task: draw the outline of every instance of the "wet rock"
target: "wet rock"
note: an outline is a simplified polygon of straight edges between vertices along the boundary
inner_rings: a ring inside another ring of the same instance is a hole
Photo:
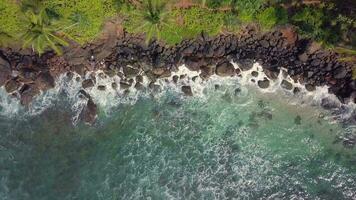
[[[85,89],[90,88],[94,86],[94,83],[92,79],[87,79],[82,82],[82,87]]]
[[[174,74],[173,78],[172,78],[174,83],[177,84],[178,80],[179,80],[179,76],[175,75]]]
[[[123,90],[130,88],[131,85],[129,83],[121,81],[120,84],[120,89],[124,89]]]
[[[301,90],[299,87],[295,87],[293,90],[293,94],[299,94]]]
[[[161,86],[157,84],[156,84],[153,82],[152,81],[149,85],[149,87],[154,93],[158,93],[161,92]]]
[[[300,61],[304,63],[307,62],[308,59],[308,55],[305,53],[302,54],[298,56],[298,57]]]
[[[55,86],[55,81],[54,79],[49,72],[41,72],[38,76],[35,82],[38,88],[41,90],[45,91],[51,88],[54,88]]]
[[[39,94],[39,89],[34,85],[24,85],[20,90],[21,97],[20,102],[23,105],[29,105],[32,101],[34,97],[38,94]]]
[[[233,76],[235,75],[235,71],[234,67],[231,63],[227,62],[223,62],[225,63],[218,64],[216,67],[216,74],[223,77],[229,76]]]
[[[73,79],[74,75],[74,73],[69,71],[69,72],[66,73],[67,80],[70,81]]]
[[[141,84],[143,83],[137,82],[134,87],[135,87],[136,90],[143,90],[144,88],[145,87]]]
[[[323,98],[321,101],[321,106],[325,109],[331,110],[332,109],[337,108],[339,107],[339,103],[327,98]]]
[[[123,66],[123,71],[126,77],[129,78],[137,76],[139,74],[140,70],[132,67],[130,66],[125,66],[124,68]]]
[[[21,85],[21,83],[15,80],[12,79],[8,81],[5,85],[5,90],[9,93],[11,93],[17,90],[18,90]]]
[[[267,69],[264,69],[264,72],[267,77],[272,80],[276,80],[278,78],[279,72],[280,71],[275,71]]]
[[[292,82],[291,84],[289,81],[283,80],[281,83],[281,87],[287,90],[292,90],[293,88]]]
[[[234,91],[234,95],[237,96],[241,93],[241,88],[236,88]]]
[[[242,71],[246,71],[251,69],[252,68],[254,63],[253,60],[249,59],[244,59],[236,61],[239,67]]]
[[[311,92],[316,90],[316,87],[314,85],[310,84],[306,84],[305,87],[307,91]]]
[[[257,71],[254,71],[250,74],[254,77],[257,77],[258,76],[258,72]]]
[[[270,83],[270,81],[266,79],[264,80],[259,80],[258,82],[258,86],[263,89],[265,89],[269,87]]]
[[[202,68],[201,67],[201,72],[199,76],[204,80],[208,79],[211,76],[215,73],[215,67],[211,65],[207,66],[206,66]]]
[[[100,85],[96,88],[101,91],[105,91],[106,90],[106,86],[104,85]]]
[[[84,64],[79,64],[77,65],[72,65],[71,67],[71,71],[75,72],[81,76],[84,76],[85,74],[85,72],[86,68]]]
[[[335,69],[333,73],[333,77],[336,79],[341,79],[345,78],[348,73],[345,67],[340,67],[336,69]]]
[[[85,90],[81,89],[81,91],[80,89],[78,93],[79,97],[79,98],[83,99],[86,98],[84,99],[89,99],[90,97],[90,96]]]
[[[301,125],[301,121],[302,119],[299,115],[295,117],[297,118],[294,119],[294,123],[297,125]]]
[[[190,86],[182,86],[181,89],[183,93],[187,96],[193,96],[193,93]]]
[[[6,60],[1,57],[0,58],[0,87],[5,84],[8,79],[11,75],[11,70],[10,65]]]
[[[117,83],[115,82],[114,81],[111,85],[114,90],[116,90],[118,87]]]
[[[192,76],[192,81],[195,82],[198,80],[199,76],[194,76],[193,78]]]
[[[34,70],[29,68],[21,68],[19,71],[19,76],[24,80],[28,82],[32,82],[32,81],[36,80],[37,76],[37,71]]]
[[[84,122],[90,125],[93,125],[97,117],[97,106],[93,101],[91,98],[89,98],[86,105],[81,114],[82,118]]]
[[[139,75],[137,76],[136,77],[136,82],[142,83],[143,81],[143,76]]]
[[[165,73],[165,68],[161,67],[160,68],[156,68],[152,69],[152,73],[155,75],[160,76]]]

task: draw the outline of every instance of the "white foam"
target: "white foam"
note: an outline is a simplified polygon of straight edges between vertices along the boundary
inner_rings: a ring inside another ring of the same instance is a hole
[[[274,93],[278,92],[284,94],[286,101],[293,104],[320,105],[322,100],[326,98],[330,101],[343,108],[343,111],[338,113],[337,119],[346,119],[352,117],[356,108],[355,103],[350,103],[342,106],[336,96],[328,93],[328,89],[326,86],[322,87],[317,87],[315,91],[311,92],[307,91],[301,83],[295,83],[290,76],[285,76],[282,69],[276,80],[270,80],[263,72],[262,66],[258,63],[254,63],[252,69],[245,71],[241,71],[241,76],[227,77],[220,77],[216,75],[212,75],[207,81],[199,77],[200,71],[191,71],[184,65],[180,66],[177,72],[173,72],[169,78],[159,79],[154,83],[159,85],[165,91],[172,91],[178,94],[182,94],[181,87],[187,85],[191,86],[194,96],[203,100],[206,99],[206,90],[214,88],[215,85],[226,86],[226,85],[233,86],[241,90],[240,95],[247,96],[249,92],[248,88],[253,87],[257,88],[263,93]],[[57,79],[55,88],[49,90],[37,96],[27,110],[25,109],[16,98],[11,98],[6,92],[3,87],[0,90],[0,106],[1,110],[0,115],[11,117],[22,115],[23,116],[36,115],[42,112],[51,106],[63,94],[70,104],[71,108],[74,113],[73,122],[77,122],[81,111],[88,100],[79,97],[78,93],[82,88],[81,83],[85,78],[95,77],[96,81],[94,86],[85,90],[99,107],[102,112],[109,115],[114,108],[121,104],[133,104],[141,97],[148,97],[151,93],[150,89],[139,91],[134,88],[135,83],[129,88],[130,92],[127,95],[124,90],[120,89],[120,84],[121,78],[116,75],[112,77],[104,75],[103,71],[99,70],[94,72],[88,72],[84,78],[75,73],[72,79],[68,80],[68,77],[64,74]],[[280,85],[283,80],[289,81],[294,87],[298,87],[301,91],[295,96],[292,91],[283,89]],[[267,78],[270,82],[270,86],[265,89],[259,88],[257,84],[259,80],[263,80]],[[143,75],[144,80],[142,84],[147,89],[150,82],[147,77]],[[186,76],[182,79],[179,78],[177,83],[173,82],[173,76]],[[105,90],[98,90],[99,85],[107,86]],[[251,75],[253,71],[258,72],[257,78]],[[164,92],[153,95],[158,99]],[[231,62],[236,69],[240,67],[235,63]],[[117,84],[117,88],[112,87],[113,82]],[[248,105],[248,98],[244,104]]]

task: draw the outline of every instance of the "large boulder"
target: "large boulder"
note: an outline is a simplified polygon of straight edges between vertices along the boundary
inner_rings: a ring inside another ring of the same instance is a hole
[[[55,81],[54,79],[49,72],[41,72],[38,76],[35,82],[39,89],[45,91],[47,90],[55,87]]]
[[[5,84],[8,79],[11,75],[11,69],[10,65],[6,60],[1,57],[0,58],[0,87]]]
[[[345,78],[348,73],[345,67],[342,66],[334,70],[333,75],[334,78],[337,79],[341,79]]]
[[[11,93],[17,90],[18,90],[21,85],[21,83],[13,79],[9,80],[8,82],[6,82],[5,86],[5,90],[9,93]]]
[[[123,69],[123,71],[125,75],[127,78],[131,78],[137,76],[139,74],[140,70],[136,68],[129,66],[124,66]]]
[[[258,82],[258,86],[263,89],[265,89],[269,87],[270,83],[270,81],[266,79],[264,80],[259,80]]]
[[[20,93],[21,97],[20,101],[22,105],[28,105],[32,102],[34,97],[38,94],[39,94],[39,89],[34,85],[29,85],[25,84],[20,90]]]
[[[224,62],[219,64],[216,66],[216,74],[223,77],[232,76],[236,75],[235,74],[235,70],[234,66],[230,63],[228,62]]]
[[[95,121],[97,117],[97,106],[93,101],[91,98],[89,98],[86,105],[83,110],[81,114],[81,117],[84,122],[90,125],[94,124]]]
[[[87,79],[82,82],[82,86],[84,89],[93,87],[94,85],[94,83],[92,79]]]
[[[293,87],[292,83],[288,82],[290,81],[284,80],[281,82],[281,87],[287,90],[292,90],[293,88]]]
[[[192,90],[190,86],[182,86],[181,90],[182,90],[183,93],[187,96],[193,96],[193,94]]]

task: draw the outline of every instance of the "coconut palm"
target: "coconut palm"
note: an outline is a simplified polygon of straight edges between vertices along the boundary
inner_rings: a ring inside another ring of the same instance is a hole
[[[32,9],[26,12],[27,20],[29,25],[26,32],[22,37],[24,41],[24,47],[31,47],[35,51],[40,54],[44,53],[47,49],[53,49],[56,53],[60,54],[62,53],[61,46],[67,46],[68,44],[59,34],[59,26],[52,21],[47,14],[45,9],[41,9],[36,14]]]
[[[136,13],[138,14],[139,19],[143,24],[136,29],[141,30],[143,30],[146,34],[146,42],[149,42],[152,38],[156,38],[159,40],[161,37],[161,31],[167,26],[168,22],[170,19],[169,12],[166,6],[166,1],[158,0],[147,0],[145,1],[144,1],[141,8],[141,12]]]

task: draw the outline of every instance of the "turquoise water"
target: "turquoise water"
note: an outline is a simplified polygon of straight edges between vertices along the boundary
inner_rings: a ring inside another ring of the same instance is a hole
[[[251,88],[244,88],[238,93],[233,86],[221,86],[218,90],[212,86],[206,89],[204,98],[198,97],[186,98],[173,91],[168,91],[155,98],[142,97],[134,104],[121,104],[111,110],[109,114],[101,112],[97,123],[93,128],[82,124],[73,125],[70,105],[63,100],[59,100],[41,114],[20,119],[1,116],[0,121],[0,199],[185,199],[356,199],[356,148],[346,148],[334,138],[351,128],[330,123],[327,112],[314,107],[288,104],[282,94],[263,94]]]

